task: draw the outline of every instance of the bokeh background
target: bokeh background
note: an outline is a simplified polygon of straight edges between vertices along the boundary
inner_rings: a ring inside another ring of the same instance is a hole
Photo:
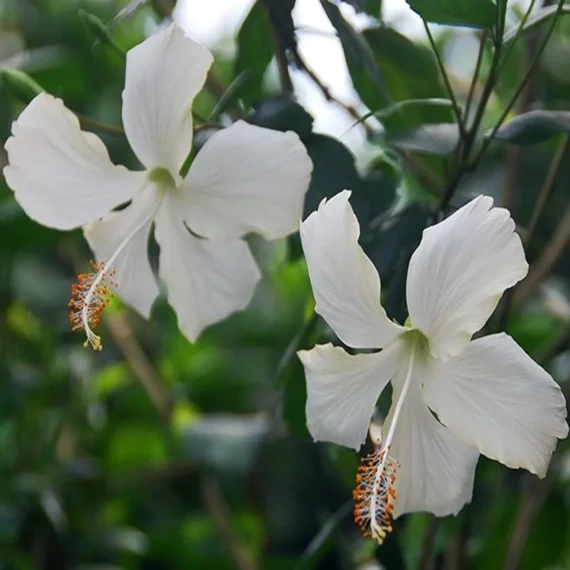
[[[351,517],[351,491],[359,458],[355,452],[332,445],[312,443],[304,425],[305,383],[294,350],[335,338],[313,312],[313,300],[297,237],[268,244],[252,237],[251,244],[265,276],[249,309],[209,329],[194,346],[180,335],[172,309],[160,298],[148,323],[115,300],[104,316],[102,354],[83,349],[83,337],[70,331],[66,309],[72,281],[92,257],[79,231],[63,233],[40,227],[24,215],[0,175],[0,570],[251,570],[368,569],[570,569],[570,469],[567,442],[560,443],[546,480],[480,459],[473,501],[459,516],[438,520],[424,513],[404,517],[382,547],[362,538]],[[195,105],[198,147],[209,134],[208,124],[227,125],[238,116],[270,128],[296,130],[307,147],[315,166],[305,210],[310,213],[322,198],[349,187],[363,230],[362,243],[381,274],[389,316],[405,321],[405,279],[408,260],[441,197],[451,165],[449,132],[391,143],[384,134],[428,122],[452,122],[449,108],[414,108],[405,114],[357,122],[358,117],[387,107],[382,89],[395,101],[447,97],[421,22],[403,0],[364,0],[333,4],[343,20],[330,22],[319,0],[214,0],[156,1],[98,0],[0,0],[0,141],[6,141],[12,123],[33,95],[34,85],[12,71],[17,69],[86,118],[84,124],[103,138],[116,162],[138,167],[119,128],[125,52],[172,16],[216,54],[214,71]],[[527,245],[532,277],[498,307],[485,332],[505,329],[570,392],[570,158],[567,133],[561,132],[536,145],[520,146],[494,142],[475,172],[464,177],[451,203],[452,208],[483,192],[510,208]],[[560,22],[513,113],[537,109],[570,110],[570,19]],[[467,98],[479,46],[479,31],[433,26],[432,30],[460,102]],[[493,126],[535,54],[543,29],[537,28],[515,44],[483,116],[483,131]],[[362,54],[349,39],[365,38],[382,81],[371,84]],[[519,23],[528,2],[509,2],[508,26]],[[480,94],[490,63],[490,51],[484,50],[475,101]],[[283,90],[283,48],[288,48],[291,85]],[[535,223],[537,199],[547,194],[544,210]],[[379,403],[379,420],[388,401]],[[535,2],[536,11],[550,3]],[[0,167],[7,158],[0,149]]]

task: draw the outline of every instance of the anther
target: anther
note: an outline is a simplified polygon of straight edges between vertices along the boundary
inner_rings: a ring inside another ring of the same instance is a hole
[[[71,298],[68,305],[71,309],[69,315],[72,331],[85,331],[86,336],[85,347],[91,346],[95,351],[102,351],[101,337],[92,331],[100,324],[100,313],[107,307],[113,295],[111,288],[118,286],[113,280],[115,270],[107,270],[103,262],[97,263],[90,261],[92,272],[79,274],[77,282],[72,285]]]
[[[356,487],[353,492],[354,508],[354,518],[365,537],[375,539],[380,545],[388,533],[392,531],[392,514],[396,497],[395,484],[397,464],[385,451],[379,448],[372,453],[362,458],[356,477]]]

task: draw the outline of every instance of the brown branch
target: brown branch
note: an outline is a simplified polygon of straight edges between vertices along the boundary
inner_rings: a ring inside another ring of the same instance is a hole
[[[200,479],[200,484],[207,510],[212,517],[215,523],[221,538],[225,546],[235,562],[238,570],[257,570],[256,563],[244,547],[236,531],[231,523],[230,511],[220,488],[217,482],[212,475],[203,474]]]
[[[124,314],[112,314],[106,320],[106,324],[114,341],[123,354],[129,366],[139,381],[163,421],[169,426],[172,412],[172,400],[164,388],[161,380],[156,371],[135,337]]]
[[[518,570],[521,560],[531,528],[547,498],[551,487],[551,477],[541,480],[530,474],[526,474],[524,478],[524,483],[526,490],[523,495],[519,512],[510,535],[503,570]]]
[[[324,84],[311,68],[309,68],[302,56],[297,52],[295,55],[295,60],[300,69],[304,71],[307,74],[322,93],[326,100],[335,104],[342,108],[349,114],[359,123],[363,125],[368,136],[372,136],[374,133],[373,129],[363,121],[361,115],[356,109],[356,108],[337,99],[331,92],[329,88]]]
[[[542,281],[548,277],[555,267],[560,257],[564,252],[570,243],[570,206],[568,206],[566,212],[555,231],[549,243],[545,247],[536,263],[532,266],[527,276],[519,285],[516,289],[513,296],[513,304],[517,305],[523,302],[538,286]]]

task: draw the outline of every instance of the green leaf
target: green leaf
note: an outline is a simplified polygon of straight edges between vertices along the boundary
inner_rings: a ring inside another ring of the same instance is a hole
[[[452,123],[441,123],[439,124],[426,124],[416,128],[394,133],[387,136],[386,141],[393,146],[402,150],[439,155],[448,155],[454,151],[460,139],[460,133],[457,125]]]
[[[539,26],[550,19],[557,12],[558,8],[557,4],[554,5],[542,7],[533,14],[526,22],[520,34],[525,34]],[[506,31],[503,37],[503,45],[509,44],[517,35],[519,28],[518,24]],[[570,14],[570,5],[564,5],[561,10],[561,14]]]
[[[405,101],[428,99],[442,99],[446,97],[446,92],[440,81],[438,68],[434,56],[427,47],[415,43],[391,28],[378,28],[364,31],[363,36],[373,52],[376,65],[379,69],[389,92],[389,100],[383,95],[364,72],[362,66],[347,53],[347,62],[353,83],[362,100],[367,107],[375,112],[391,107]],[[415,127],[424,123],[437,123],[450,122],[454,119],[451,110],[442,106],[410,106],[403,112],[398,112],[384,118],[383,123],[385,127],[390,129]]]
[[[570,112],[566,111],[553,111],[537,110],[519,115],[501,127],[495,135],[495,139],[517,145],[534,145],[546,141],[560,133],[570,133]]]
[[[412,9],[421,16],[424,20],[435,23],[456,26],[463,26],[479,28],[487,28],[492,29],[497,22],[498,14],[497,5],[491,0],[406,0]]]
[[[267,98],[254,105],[254,110],[249,118],[249,122],[254,125],[281,131],[286,131],[291,130],[295,132],[302,138],[309,136],[312,131],[313,119],[309,113],[289,95],[280,95]]]
[[[321,4],[331,23],[336,30],[340,39],[347,61],[351,61],[353,65],[362,76],[362,81],[366,82],[374,92],[376,96],[380,95],[384,104],[389,104],[391,101],[389,93],[385,86],[382,75],[374,54],[364,35],[356,31],[344,18],[337,5],[333,4],[330,0],[321,0]]]
[[[255,101],[262,98],[263,94],[262,83],[265,72],[273,56],[273,48],[270,30],[270,24],[268,14],[262,0],[256,0],[237,34],[237,54],[234,72],[236,78],[248,69],[248,76],[246,84],[243,88],[243,100],[249,106]]]

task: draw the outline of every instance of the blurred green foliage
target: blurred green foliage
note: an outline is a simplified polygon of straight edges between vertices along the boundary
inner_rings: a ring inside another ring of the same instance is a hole
[[[546,481],[481,459],[473,502],[458,517],[436,521],[423,513],[405,517],[381,548],[363,539],[351,519],[350,495],[359,456],[351,450],[310,441],[305,425],[305,380],[294,350],[334,338],[331,331],[313,315],[311,291],[297,236],[271,245],[252,238],[252,247],[265,276],[249,309],[209,329],[194,346],[179,334],[172,311],[162,299],[155,305],[151,322],[144,322],[116,301],[104,319],[104,351],[98,355],[82,348],[82,339],[69,331],[66,306],[73,275],[84,268],[91,255],[79,231],[63,233],[41,227],[25,216],[0,177],[0,570],[310,569],[405,568],[462,570],[570,568],[570,535],[567,443],[561,443]],[[428,42],[414,41],[382,23],[361,33],[345,18],[347,6],[378,19],[381,15],[380,0],[321,1],[344,49],[353,84],[364,105],[385,124],[383,134],[373,120],[364,121],[376,153],[366,169],[357,168],[354,155],[341,141],[313,130],[313,119],[293,96],[265,79],[279,45],[291,66],[303,69],[290,18],[293,1],[257,0],[238,33],[236,56],[218,55],[214,69],[216,81],[200,94],[194,108],[197,116],[226,121],[238,114],[261,126],[299,133],[315,165],[304,213],[346,187],[363,228],[361,242],[382,276],[388,314],[403,321],[406,317],[405,283],[408,260],[442,199],[454,165],[452,153],[458,136],[449,95]],[[559,159],[547,200],[528,241],[528,259],[540,268],[555,237],[563,242],[523,302],[500,306],[488,330],[505,329],[567,388],[570,380],[570,230],[570,166],[567,134],[570,105],[570,20],[561,20],[513,114],[528,114],[507,125],[474,170],[462,176],[449,201],[452,209],[477,193],[488,193],[511,209],[524,237],[556,155]],[[124,61],[121,52],[138,43],[166,16],[171,3],[100,0],[2,0],[0,7],[0,69],[17,70],[94,122],[119,127]],[[497,18],[505,2],[408,1],[411,7],[433,22],[471,25],[442,33],[435,42],[441,55],[457,49],[455,42],[486,27],[497,42]],[[481,145],[484,131],[493,127],[524,75],[548,24],[548,18],[515,41],[491,94],[474,145]],[[8,138],[11,124],[33,94],[34,87],[12,71],[0,74],[0,141]],[[125,139],[97,128],[116,162],[137,167]],[[488,42],[481,52],[481,73],[473,88],[474,102],[480,99],[493,64]],[[450,72],[451,84],[462,106],[470,96],[470,83]],[[509,3],[508,20],[515,29],[523,14]],[[195,135],[198,145],[209,135],[205,127]]]

